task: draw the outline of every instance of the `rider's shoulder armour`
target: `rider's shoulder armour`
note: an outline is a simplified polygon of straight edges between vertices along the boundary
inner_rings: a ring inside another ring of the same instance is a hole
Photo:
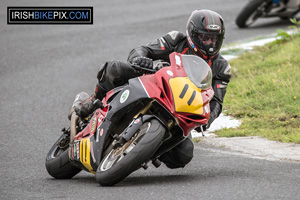
[[[161,38],[164,38],[166,40],[169,45],[174,47],[178,45],[179,42],[183,39],[185,39],[185,35],[182,33],[178,31],[172,31],[168,33]]]

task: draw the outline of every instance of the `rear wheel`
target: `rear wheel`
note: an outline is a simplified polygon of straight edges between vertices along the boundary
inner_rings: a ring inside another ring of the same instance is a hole
[[[269,0],[253,0],[249,2],[240,13],[236,19],[236,23],[240,28],[244,28],[249,26],[255,22],[259,17],[263,16],[264,13],[267,12],[267,8],[269,7],[269,3],[271,6],[271,1]]]
[[[104,157],[102,161],[98,167],[96,174],[96,179],[99,184],[103,186],[111,186],[119,182],[125,178],[134,171],[140,168],[143,164],[147,163],[160,145],[165,133],[165,129],[157,119],[153,119],[149,122],[144,123],[130,140],[120,147],[113,149]]]
[[[69,159],[68,151],[69,147],[69,135],[65,133],[55,142],[55,143],[52,147],[48,153],[46,157],[46,163],[45,161],[46,168],[49,174],[53,177],[57,179],[69,179],[78,174],[81,170],[73,165]]]

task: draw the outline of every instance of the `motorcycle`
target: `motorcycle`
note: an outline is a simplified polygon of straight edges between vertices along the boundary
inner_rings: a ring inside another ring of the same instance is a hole
[[[236,19],[236,23],[238,27],[243,28],[249,27],[251,25],[259,18],[270,17],[279,17],[282,19],[286,19],[293,18],[300,10],[300,0],[250,0],[250,1],[243,9],[239,14]]]
[[[170,56],[171,65],[164,67],[157,71],[134,66],[138,70],[148,71],[148,74],[129,80],[128,84],[109,91],[100,103],[96,100],[97,109],[89,116],[83,119],[79,118],[77,114],[72,115],[70,128],[62,130],[62,134],[52,147],[46,157],[46,169],[51,176],[57,179],[70,179],[82,170],[95,174],[96,180],[101,186],[111,186],[121,181],[133,172],[141,168],[147,169],[149,161],[156,167],[160,167],[159,157],[174,147],[188,137],[191,130],[207,123],[210,115],[210,108],[209,103],[214,94],[211,84],[212,80],[212,73],[208,64],[202,59],[193,55],[182,55],[174,52]],[[73,134],[74,143],[69,144]],[[78,97],[74,102],[78,102]]]

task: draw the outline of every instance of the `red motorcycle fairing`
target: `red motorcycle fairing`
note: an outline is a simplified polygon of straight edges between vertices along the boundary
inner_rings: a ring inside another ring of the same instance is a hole
[[[174,96],[174,93],[170,87],[172,81],[174,81],[174,76],[175,78],[182,77],[187,77],[182,61],[181,54],[177,53],[172,53],[170,56],[171,66],[163,68],[156,73],[151,75],[146,75],[139,78],[149,98],[154,98],[170,112],[177,120],[177,121],[184,132],[184,136],[188,136],[189,132],[198,126],[206,124],[209,118],[210,114],[210,109],[209,102],[213,96],[214,93],[211,87],[205,90],[202,90],[200,100],[187,95],[195,92],[189,91],[194,89],[192,88],[186,88],[184,84],[179,85],[179,87],[182,87],[182,92],[180,95],[184,93],[183,97]],[[193,112],[188,112],[188,108],[192,103],[199,104],[202,108],[202,104],[204,109],[197,113]],[[174,99],[178,99],[179,97],[181,101],[187,101],[181,103],[188,104],[183,107],[187,108],[185,112],[182,108],[180,113],[176,107]],[[192,100],[192,102],[189,101]]]
[[[102,102],[104,109],[108,107],[108,105],[110,102],[119,92],[123,90],[125,86],[120,86],[118,87],[117,87],[107,92],[106,96],[102,99]]]
[[[102,152],[104,140],[103,136],[106,135],[107,130],[110,126],[110,122],[105,120],[106,112],[100,109],[97,109],[91,119],[88,125],[80,132],[75,136],[74,143],[71,149],[71,159],[74,160],[74,163],[82,168],[84,167],[86,170],[92,173],[95,173],[100,161],[99,160]]]
[[[140,83],[138,78],[134,78],[129,80],[129,83],[125,86],[123,88],[117,95],[116,94],[110,103],[109,101],[109,111],[107,114],[106,119],[107,119],[117,124],[126,119],[132,117],[128,112],[133,111],[134,115],[145,106],[146,103],[151,101],[152,99],[149,98],[141,83]]]
[[[118,87],[108,92],[106,96],[102,101],[104,108],[96,110],[91,118],[90,117],[89,123],[84,129],[75,136],[74,143],[71,149],[71,159],[74,160],[74,164],[92,173],[95,173],[102,158],[102,154],[105,147],[104,143],[108,137],[120,132],[126,128],[132,119],[133,116],[128,117],[130,111],[133,110],[136,112],[144,106],[139,102],[142,100],[148,98],[142,86],[136,78],[130,80],[128,85]],[[129,93],[125,91],[130,91]]]
[[[175,78],[190,80],[187,75],[182,64],[181,55],[173,52],[170,56],[172,66],[163,68],[155,74],[147,75],[129,80],[129,84],[110,91],[102,101],[104,108],[96,110],[90,120],[88,125],[80,132],[75,137],[74,144],[71,148],[73,163],[83,169],[92,173],[95,173],[102,158],[103,149],[107,148],[106,144],[107,138],[112,137],[113,135],[122,133],[135,118],[134,118],[143,108],[151,103],[150,109],[147,119],[156,118],[160,120],[164,126],[168,129],[168,121],[176,121],[178,126],[174,126],[170,131],[173,139],[169,140],[161,147],[157,150],[157,156],[168,150],[188,136],[189,132],[196,127],[207,123],[210,114],[209,105],[209,101],[213,95],[212,87],[204,90],[197,89],[201,97],[189,97],[189,95],[194,93],[188,90],[194,88],[185,88],[185,84],[179,83],[178,87],[182,87],[185,93],[182,98],[178,96],[174,96],[174,92],[171,86]],[[177,112],[183,108],[189,110],[190,106],[196,105],[203,109],[187,112]],[[178,109],[178,99],[184,101]],[[141,115],[139,119],[146,119]],[[191,81],[190,85],[196,87]]]
[[[100,163],[105,141],[110,132],[110,130],[114,129],[114,125],[108,120],[106,118],[109,106],[108,102],[109,103],[113,98],[116,95],[122,90],[124,86],[120,86],[108,92],[106,96],[102,101],[103,105],[102,109],[98,108],[94,113],[92,117],[90,118],[89,123],[84,129],[75,136],[73,145],[71,148],[71,158],[74,162],[73,163],[79,167],[84,169],[92,173],[95,173],[99,164]]]

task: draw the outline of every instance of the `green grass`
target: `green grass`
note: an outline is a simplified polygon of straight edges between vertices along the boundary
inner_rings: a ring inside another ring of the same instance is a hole
[[[224,107],[225,113],[242,120],[241,126],[235,129],[223,129],[216,132],[217,135],[225,137],[242,136],[251,136],[253,135],[265,137],[269,139],[278,141],[300,143],[300,37],[298,36],[288,41],[272,43],[261,47],[255,48],[253,51],[245,53],[230,62],[233,69],[234,73],[228,87],[224,102]]]

